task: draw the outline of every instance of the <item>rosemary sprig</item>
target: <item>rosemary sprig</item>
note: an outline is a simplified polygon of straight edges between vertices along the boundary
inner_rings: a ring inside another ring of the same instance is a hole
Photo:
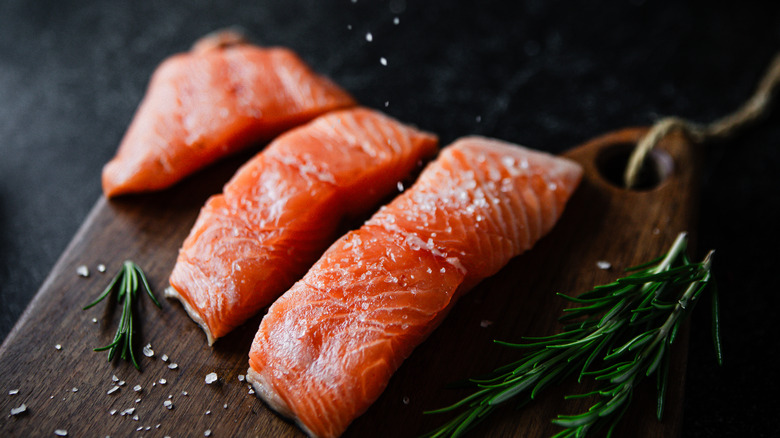
[[[157,307],[161,308],[160,304],[153,294],[146,278],[140,267],[130,260],[126,260],[121,269],[102,293],[97,299],[83,308],[84,311],[94,306],[107,297],[113,290],[118,290],[117,300],[122,302],[122,312],[118,328],[113,341],[104,347],[94,348],[94,351],[103,351],[108,350],[108,362],[112,361],[118,349],[122,350],[120,357],[124,360],[130,359],[137,370],[141,369],[134,355],[133,337],[135,332],[134,313],[134,304],[140,283],[142,284],[148,295]]]
[[[579,381],[588,376],[600,383],[599,388],[586,394],[572,395],[565,398],[597,397],[597,401],[586,412],[575,415],[560,415],[551,422],[565,428],[554,437],[583,437],[589,432],[607,427],[609,437],[627,408],[637,382],[655,372],[657,377],[657,418],[661,420],[667,384],[670,348],[683,322],[690,314],[699,297],[711,282],[712,251],[699,263],[692,263],[685,253],[688,238],[682,232],[665,255],[645,264],[629,269],[630,275],[575,297],[559,295],[582,306],[565,309],[561,321],[576,321],[567,325],[562,333],[544,337],[526,338],[519,344],[496,341],[500,345],[528,350],[520,360],[496,369],[489,376],[468,380],[475,392],[452,405],[425,413],[460,412],[456,417],[425,436],[430,437],[459,436],[474,427],[501,404],[518,397],[523,403],[534,399],[543,389],[577,372]],[[718,363],[722,363],[719,331],[717,294],[713,286],[713,336]]]

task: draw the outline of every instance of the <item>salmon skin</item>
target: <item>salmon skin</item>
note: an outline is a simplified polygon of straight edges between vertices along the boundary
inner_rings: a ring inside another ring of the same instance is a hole
[[[294,419],[307,434],[314,437],[337,437],[377,399],[402,361],[435,329],[459,297],[483,279],[496,273],[513,257],[525,251],[553,227],[580,180],[582,169],[572,161],[491,139],[468,137],[455,142],[424,170],[416,184],[378,212],[359,229],[348,233],[333,244],[307,274],[269,308],[252,343],[247,377],[258,395],[280,414]]]
[[[179,253],[166,295],[181,300],[189,314],[205,331],[209,345],[260,311],[298,280],[337,237],[338,223],[345,217],[368,213],[423,161],[437,152],[437,137],[412,128],[376,111],[359,107],[330,113],[279,137],[242,167],[225,187],[223,194],[211,197],[205,205]]]
[[[102,177],[103,190],[106,197],[163,189],[172,185],[188,175],[225,156],[257,143],[267,141],[290,128],[301,124],[329,111],[355,105],[352,97],[326,78],[316,74],[292,51],[282,48],[261,48],[250,44],[235,32],[220,32],[200,39],[189,52],[172,56],[163,62],[153,74],[147,91],[113,159],[104,166]]]

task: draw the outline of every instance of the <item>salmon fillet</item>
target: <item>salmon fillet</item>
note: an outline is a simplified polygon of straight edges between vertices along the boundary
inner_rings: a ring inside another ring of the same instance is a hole
[[[153,74],[147,91],[113,159],[104,166],[102,177],[103,190],[106,197],[130,193],[159,190],[170,186],[192,173],[221,158],[256,143],[269,140],[284,131],[329,111],[354,105],[354,101],[348,94],[326,78],[316,74],[292,51],[282,48],[261,48],[248,43],[235,33],[223,32],[200,39],[189,52],[172,56],[163,62]]]
[[[248,377],[258,395],[280,414],[293,418],[310,437],[337,437],[378,398],[396,369],[444,318],[459,296],[485,278],[498,272],[510,259],[528,249],[554,226],[581,177],[581,167],[572,161],[490,139],[469,136],[444,149],[438,159],[428,165],[414,185],[367,221],[361,228],[345,235],[333,244],[303,278],[273,304],[262,321],[250,350]]]
[[[425,159],[435,155],[437,148],[437,137],[405,125],[378,112],[361,108],[333,112],[282,135],[242,167],[224,188],[224,193],[209,198],[179,253],[166,295],[180,299],[190,315],[206,332],[209,345],[245,321],[271,302],[298,280],[336,238],[338,224],[344,217],[368,213]]]

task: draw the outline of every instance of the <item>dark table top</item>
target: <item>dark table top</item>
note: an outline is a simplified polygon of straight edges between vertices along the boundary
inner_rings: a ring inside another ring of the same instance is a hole
[[[156,65],[169,54],[186,50],[196,38],[216,29],[239,24],[262,45],[282,45],[294,49],[311,65],[349,90],[360,102],[439,134],[443,144],[468,133],[486,135],[557,153],[600,134],[626,126],[650,124],[662,115],[675,115],[706,123],[733,110],[750,95],[773,54],[780,48],[780,5],[776,2],[647,2],[640,0],[615,2],[509,1],[359,1],[143,2],[52,1],[4,0],[0,6],[0,340],[6,336],[101,193],[100,172],[103,164],[112,156]],[[780,221],[780,127],[776,109],[765,120],[730,140],[706,146],[697,253],[717,249],[716,272],[721,294],[725,365],[716,366],[710,340],[709,311],[702,306],[693,317],[687,380],[683,436],[771,436],[775,434],[778,353],[774,320],[780,299],[771,279],[778,246],[776,226]]]

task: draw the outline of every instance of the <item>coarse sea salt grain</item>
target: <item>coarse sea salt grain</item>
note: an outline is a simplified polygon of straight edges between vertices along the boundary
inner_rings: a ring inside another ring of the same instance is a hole
[[[12,416],[15,416],[20,414],[26,411],[26,406],[24,403],[19,406],[20,407],[14,408],[13,407],[10,411],[10,415]]]
[[[57,436],[64,437],[68,436],[68,434],[67,430],[61,429],[56,429],[53,433]]]
[[[205,413],[205,415],[210,415],[211,413],[210,409],[209,411],[208,409]]]
[[[218,380],[218,377],[216,373],[214,372],[207,374],[205,378],[205,383],[207,384],[211,384]]]
[[[110,415],[112,415],[112,416],[116,414],[117,412],[117,410],[115,409],[113,409],[109,411]]]
[[[89,270],[87,266],[85,265],[80,265],[82,266],[77,267],[77,274],[82,277],[89,277]]]
[[[61,350],[62,348],[61,344],[56,344],[55,347],[56,350]]]
[[[171,400],[165,400],[164,403],[163,403],[166,408],[170,410],[173,409],[173,404]]]
[[[204,436],[208,437],[211,436],[211,430],[207,430],[204,432]]]
[[[74,387],[72,388],[72,392],[78,392],[78,388]]]
[[[98,318],[92,318],[92,323],[96,323],[95,324],[98,322],[97,319]]]
[[[172,363],[168,365],[168,368],[172,370],[173,370],[178,368],[178,364],[174,363]]]
[[[121,380],[116,384],[119,386],[124,386],[126,382],[122,380]]]
[[[163,354],[161,357],[161,359],[163,362],[167,362],[168,360],[168,356],[167,354]]]
[[[131,418],[135,421],[139,421],[139,416],[137,415],[135,415]]]
[[[152,357],[154,356],[154,352],[152,348],[151,344],[147,344],[143,349],[142,351],[145,356],[148,357]]]
[[[117,385],[114,386],[105,393],[108,395],[110,395],[118,391],[119,390],[119,386],[115,386]]]
[[[116,375],[112,375],[112,378],[111,378],[113,382],[118,382],[119,380],[119,379]]]
[[[10,390],[8,394],[12,396],[13,395],[14,395],[18,394],[19,390],[20,389],[13,389],[11,390]]]
[[[380,64],[384,66],[387,66],[388,64],[388,62],[386,58],[384,57],[380,57]]]
[[[133,388],[133,389],[135,392],[139,392],[142,391],[142,386],[140,385],[135,385]]]
[[[159,381],[159,382],[161,385],[165,385],[167,382],[167,380],[162,378]]]
[[[242,375],[238,375],[238,379],[240,382],[244,382],[245,380],[245,375],[241,374]]]
[[[102,273],[106,272],[106,266],[104,264],[100,264],[97,266],[97,270]]]
[[[366,41],[370,42],[373,41],[373,35],[369,32],[367,32],[365,37]]]
[[[188,396],[188,392],[186,391],[182,391],[182,395],[184,396]]]

